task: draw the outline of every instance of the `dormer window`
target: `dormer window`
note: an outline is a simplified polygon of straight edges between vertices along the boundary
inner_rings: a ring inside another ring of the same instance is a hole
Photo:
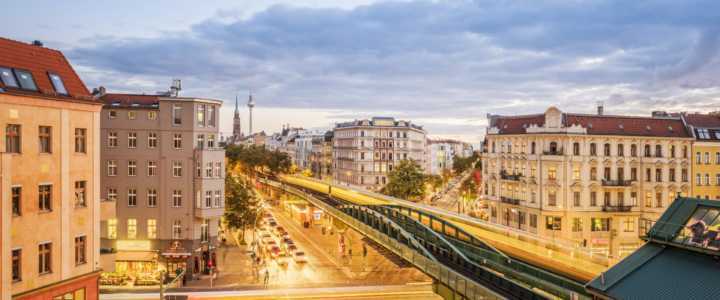
[[[18,88],[19,87],[11,69],[2,67],[1,69],[0,67],[0,79],[5,86],[8,87]]]
[[[28,90],[37,91],[37,86],[36,86],[33,78],[31,73],[28,71],[15,69],[16,78],[17,78],[20,88]]]
[[[61,77],[59,75],[52,73],[48,73],[49,78],[54,88],[57,93],[62,95],[66,95],[68,94]]]

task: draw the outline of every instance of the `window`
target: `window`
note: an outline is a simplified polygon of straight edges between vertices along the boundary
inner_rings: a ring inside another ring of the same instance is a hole
[[[686,169],[682,169],[681,174],[682,183],[683,182],[688,182],[688,170]]]
[[[212,191],[206,191],[205,194],[205,208],[209,208],[212,207],[212,203],[213,193]]]
[[[172,164],[173,177],[182,177],[182,161],[173,161]]]
[[[624,144],[618,144],[617,147],[617,156],[622,157],[626,156],[625,155],[624,150]]]
[[[117,116],[117,111],[113,110],[110,110],[108,113],[108,118],[111,119],[115,119]]]
[[[223,205],[222,196],[222,192],[221,190],[217,190],[216,192],[215,190],[215,207],[222,207]]]
[[[573,144],[573,155],[580,155],[580,144],[576,142],[574,143]]]
[[[201,236],[200,238],[201,242],[205,242],[209,241],[209,221],[208,219],[204,219],[202,224],[200,226]]]
[[[595,167],[591,167],[590,172],[590,180],[594,181],[597,180],[597,168]]]
[[[646,192],[645,197],[645,205],[647,208],[651,208],[652,206],[653,195],[652,192]]]
[[[147,222],[147,238],[150,239],[156,239],[157,237],[157,220],[155,219],[148,219]]]
[[[635,230],[635,218],[631,217],[629,217],[625,219],[623,223],[625,225],[623,226],[625,232],[634,232]]]
[[[597,145],[595,143],[591,143],[590,146],[590,155],[592,156],[596,156],[597,154]]]
[[[148,148],[156,148],[157,146],[158,140],[157,133],[153,132],[149,132],[151,133],[148,133]]]
[[[107,191],[107,200],[110,201],[116,201],[117,199],[117,189],[115,188],[108,188]]]
[[[108,229],[107,235],[109,239],[116,239],[117,237],[117,219],[112,218],[114,219],[109,219],[107,222],[107,231]]]
[[[84,128],[76,128],[75,131],[75,152],[78,153],[86,153],[86,129]]]
[[[650,168],[646,168],[646,172],[645,181],[649,182],[652,181],[652,170]]]
[[[582,232],[582,219],[580,218],[573,218],[572,231],[575,232]]]
[[[200,134],[197,137],[197,142],[196,140],[197,148],[202,149],[204,149],[205,140],[204,135]]]
[[[22,280],[22,250],[20,249],[13,249],[12,252],[12,281],[14,282],[18,282]]]
[[[557,201],[556,192],[554,191],[549,191],[548,194],[548,205],[551,206],[555,206],[557,205]]]
[[[157,162],[155,161],[148,161],[147,164],[147,176],[156,176],[157,174]]]
[[[609,192],[604,192],[603,195],[604,195],[603,204],[605,206],[610,206],[611,204],[611,193]]]
[[[130,239],[136,239],[137,237],[137,220],[132,218],[127,220],[127,238]]]
[[[137,115],[136,111],[128,111],[127,114],[129,120],[133,120],[136,119],[136,115]]]
[[[663,156],[662,151],[662,146],[660,145],[656,145],[655,148],[655,156],[657,157],[661,157]]]
[[[215,113],[215,107],[211,105],[208,105],[207,108],[207,112],[208,124],[206,125],[213,127],[217,124],[214,123],[216,123],[215,118],[216,120]]]
[[[0,67],[0,81],[7,87],[9,87],[18,88],[19,86],[16,79],[13,74],[12,70],[10,68]]]
[[[632,146],[631,144],[631,156],[633,157],[637,157],[637,145],[633,144]]]
[[[531,144],[531,154],[535,154],[536,152],[536,144],[537,143],[533,142]],[[494,153],[494,150],[493,151]]]
[[[581,195],[579,191],[575,191],[574,193],[573,191],[573,204],[576,208],[577,207],[581,206],[580,202],[581,200]]]
[[[42,153],[50,153],[52,152],[51,135],[51,127],[47,126],[39,126],[39,152]]]
[[[720,164],[720,152],[715,152],[716,160],[716,164]]]
[[[172,206],[178,208],[176,207],[181,207],[182,203],[182,191],[180,190],[173,190],[172,197]]]
[[[604,156],[611,156],[611,145],[609,143],[605,143],[604,146]]]
[[[181,125],[182,123],[182,106],[174,103],[172,112],[173,118],[173,125]]]
[[[546,228],[547,230],[560,231],[561,229],[561,217],[547,216],[546,219]]]
[[[11,189],[12,212],[13,217],[14,216],[19,216],[23,213],[21,213],[22,197],[22,188],[19,186],[12,186]]]
[[[21,126],[16,124],[8,124],[6,127],[6,152],[11,153],[21,153]]]
[[[128,163],[128,171],[127,175],[130,176],[136,176],[137,174],[137,162],[134,160],[129,160]]]
[[[529,223],[530,227],[535,228],[537,228],[537,215],[535,214],[530,214]]]
[[[656,177],[655,180],[656,182],[660,182],[664,181],[662,179],[662,173],[663,175],[662,169],[658,168],[658,170],[657,168],[655,173]]]
[[[556,168],[554,167],[549,167],[548,170],[548,179],[551,180],[555,180],[556,178]]]
[[[215,135],[210,134],[207,138],[207,147],[211,149],[215,147]]]
[[[54,88],[57,93],[62,95],[66,95],[68,94],[63,82],[60,76],[56,74],[52,73],[49,73],[49,78]]]
[[[207,162],[206,165],[205,172],[206,170],[205,175],[207,177],[212,177],[213,173],[213,163],[211,162]]]
[[[157,206],[157,190],[155,189],[148,189],[147,192],[147,203],[148,207],[153,207]]]
[[[659,192],[655,194],[656,202],[656,207],[659,208],[663,207],[662,198],[662,194],[663,193]]]
[[[644,156],[647,157],[651,157],[651,146],[649,145],[645,145],[644,148]]]
[[[116,176],[117,174],[117,161],[115,160],[108,160],[107,163],[107,175],[110,176]]]
[[[215,177],[220,178],[222,177],[222,163],[220,162],[216,162],[215,165]]]
[[[175,149],[182,149],[182,134],[176,133],[173,137],[173,145]]]
[[[118,146],[118,136],[117,132],[108,132],[108,140],[107,140],[109,149],[110,148],[114,148]]]
[[[611,178],[611,169],[609,167],[605,167],[604,170],[603,176],[603,180],[605,180],[609,181]]]
[[[591,192],[590,193],[590,206],[594,206],[593,207],[597,206],[597,192],[593,191]]]
[[[573,168],[573,180],[580,180],[580,169],[578,167],[574,167],[576,168]]]
[[[551,142],[549,145],[549,152],[552,154],[557,154],[559,151],[557,142]]]
[[[75,206],[78,207],[85,207],[87,206],[86,193],[86,181],[75,181]]]
[[[638,168],[634,167],[632,168],[631,169],[631,180],[633,181],[637,181],[637,169]]]
[[[50,242],[38,244],[38,274],[46,274],[51,272],[51,255],[52,245]]]
[[[624,192],[617,192],[617,197],[616,202],[618,206],[624,206],[624,196],[625,198]]]
[[[205,105],[201,105],[203,104],[197,106],[197,117],[196,115],[197,122],[197,126],[203,127],[204,125],[205,127]]]
[[[600,231],[605,232],[609,231],[610,229],[610,218],[591,218],[591,231],[596,232]]]
[[[672,182],[676,182],[675,168],[674,170],[674,168],[670,168],[669,171],[669,181]]]
[[[128,206],[133,207],[137,205],[137,191],[135,188],[131,188],[129,189],[128,190]]]
[[[701,186],[702,184],[702,175],[701,173],[697,173],[696,176],[696,185]]]
[[[157,118],[157,112],[155,111],[148,111],[147,114],[147,119],[150,120],[156,120]]]
[[[128,148],[136,148],[137,146],[137,133],[135,132],[129,132],[128,135]]]
[[[38,188],[39,211],[47,212],[52,211],[52,185],[48,184],[41,184]]]
[[[671,145],[670,148],[670,156],[671,158],[675,158],[676,156],[676,149],[675,145]]]
[[[23,89],[37,91],[37,88],[35,84],[34,79],[29,71],[15,69],[15,74],[20,87],[21,88]]]
[[[182,229],[181,220],[175,220],[172,227],[172,235],[173,239],[181,239],[182,233]]]
[[[706,164],[710,164],[710,156],[709,152],[705,152],[704,159],[704,163]]]
[[[86,259],[86,237],[84,236],[80,236],[75,238],[75,264],[78,265],[84,264],[87,262]]]

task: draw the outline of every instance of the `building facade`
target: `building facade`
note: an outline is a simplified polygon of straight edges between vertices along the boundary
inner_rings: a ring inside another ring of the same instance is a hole
[[[694,138],[692,149],[692,196],[697,198],[712,199],[720,200],[720,111],[707,114],[680,114],[686,123],[690,132]]]
[[[4,129],[0,160],[0,188],[2,195],[0,222],[0,299],[98,299],[100,199],[99,189],[100,157],[99,145],[101,104],[93,99],[84,84],[61,52],[43,47],[39,42],[29,44],[0,38],[0,124]]]
[[[428,174],[439,175],[445,170],[452,170],[454,157],[468,157],[472,155],[473,150],[470,144],[455,140],[443,139],[433,140],[428,138],[427,145],[427,156],[426,160],[427,164],[426,170]]]
[[[422,168],[426,168],[426,132],[422,127],[409,122],[386,117],[375,117],[371,119],[359,120],[336,124],[333,134],[333,181],[337,183],[356,186],[372,190],[380,190],[387,182],[387,173],[392,170],[393,166],[403,160],[412,160],[418,163]]]
[[[131,273],[152,273],[159,269],[167,269],[171,274],[178,268],[183,268],[191,274],[207,271],[213,256],[220,219],[224,211],[225,152],[219,145],[219,112],[222,102],[218,100],[161,95],[106,94],[98,96],[104,103],[101,119],[102,161],[101,191],[104,199],[115,202],[117,217],[102,223],[104,247],[117,248],[116,271]]]
[[[490,116],[482,159],[484,184],[482,197],[488,204],[490,221],[546,238],[570,241],[594,253],[608,254],[613,257],[622,257],[640,246],[638,226],[642,219],[655,220],[678,195],[687,195],[690,191],[690,151],[692,140],[680,118],[664,117],[602,116],[602,110],[596,115],[564,113],[552,106],[543,114],[520,116]]]

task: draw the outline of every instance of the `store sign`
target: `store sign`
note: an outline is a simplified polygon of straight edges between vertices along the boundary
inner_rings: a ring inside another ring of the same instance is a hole
[[[151,250],[151,242],[148,240],[118,240],[116,243],[117,250],[122,251],[147,251]]]

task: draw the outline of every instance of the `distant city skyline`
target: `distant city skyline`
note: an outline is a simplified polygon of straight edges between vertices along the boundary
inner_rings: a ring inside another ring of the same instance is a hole
[[[671,1],[630,2],[618,1],[545,2],[529,6],[510,1],[376,1],[272,0],[245,2],[220,0],[198,3],[194,1],[129,1],[98,4],[92,1],[57,2],[33,0],[8,4],[0,14],[11,25],[0,28],[0,36],[24,41],[41,40],[49,47],[63,50],[90,88],[103,85],[113,92],[153,92],[166,89],[173,78],[183,79],[183,95],[224,99],[222,132],[231,132],[234,93],[251,89],[257,100],[255,129],[272,133],[286,123],[308,127],[329,127],[335,122],[386,114],[424,125],[431,136],[454,138],[476,143],[483,137],[487,113],[511,115],[542,112],[549,105],[580,113],[593,113],[595,101],[604,101],[608,114],[649,115],[651,110],[706,111],[720,109],[720,31],[716,25],[720,2],[698,0],[692,5]]]

